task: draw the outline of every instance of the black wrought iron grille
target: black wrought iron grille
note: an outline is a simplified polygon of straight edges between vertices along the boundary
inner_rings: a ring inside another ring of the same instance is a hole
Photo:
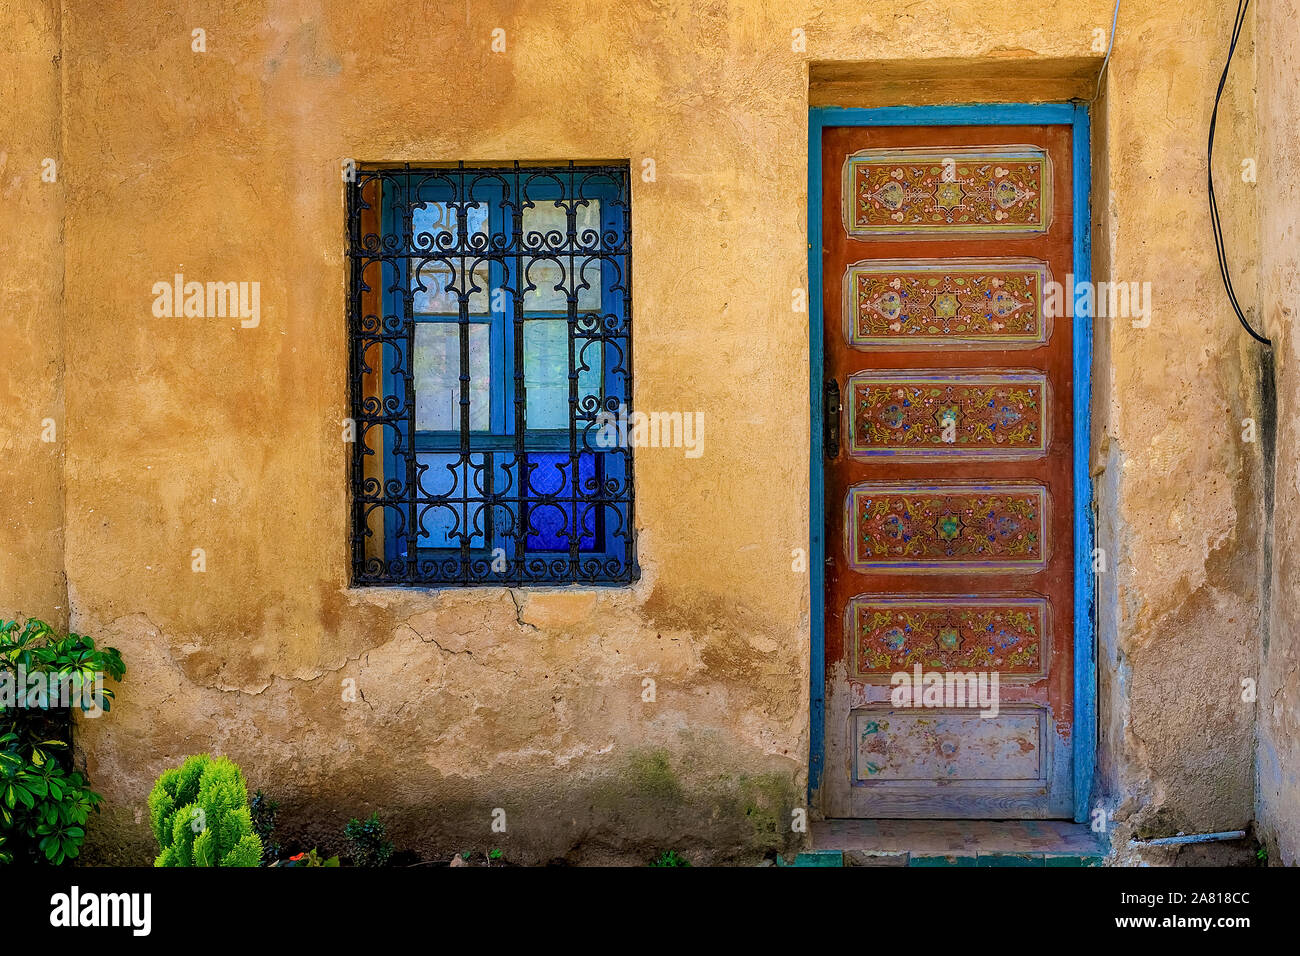
[[[402,167],[362,168],[348,188],[350,378],[355,437],[352,465],[352,570],[357,585],[425,585],[622,584],[636,580],[632,450],[626,439],[632,383],[631,346],[631,258],[629,168],[626,164],[541,166],[515,164],[507,166]]]

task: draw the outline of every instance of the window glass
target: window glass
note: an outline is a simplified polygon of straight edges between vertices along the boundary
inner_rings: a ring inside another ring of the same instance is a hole
[[[416,429],[424,431],[458,431],[461,425],[460,338],[461,325],[454,322],[416,323],[415,336],[414,372],[416,399]],[[472,323],[468,325],[469,345],[469,374],[470,430],[483,431],[489,428],[491,373],[489,337],[490,329],[486,323]]]

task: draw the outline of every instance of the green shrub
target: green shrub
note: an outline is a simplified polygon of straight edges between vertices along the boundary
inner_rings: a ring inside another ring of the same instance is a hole
[[[206,754],[189,757],[181,767],[165,771],[159,778],[148,799],[151,825],[161,851],[154,864],[159,867],[255,867],[260,865],[263,851],[261,841],[253,829],[245,780],[238,766],[225,757],[214,759]]]
[[[104,676],[120,681],[126,671],[119,652],[113,648],[97,649],[92,638],[76,634],[60,635],[41,620],[29,619],[21,625],[13,621],[0,624],[0,845],[0,863],[61,863],[79,856],[89,815],[103,799],[89,787],[86,777],[73,768],[70,750],[73,709],[79,707],[85,712],[109,711],[115,693],[99,685]]]
[[[354,818],[345,826],[345,834],[350,850],[352,865],[360,867],[381,867],[387,864],[394,850],[393,844],[386,839],[386,828],[375,812],[364,822]]]
[[[654,867],[687,867],[691,866],[690,862],[679,855],[673,850],[669,850],[661,853],[659,857],[648,865]]]

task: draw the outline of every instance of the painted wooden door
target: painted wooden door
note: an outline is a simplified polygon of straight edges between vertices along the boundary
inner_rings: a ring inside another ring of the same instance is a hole
[[[1069,126],[832,127],[822,130],[825,385],[826,687],[824,810],[831,817],[1050,818],[1072,816],[1073,600],[1072,319],[1054,313],[1050,282],[1066,283],[1073,264],[1071,128]]]

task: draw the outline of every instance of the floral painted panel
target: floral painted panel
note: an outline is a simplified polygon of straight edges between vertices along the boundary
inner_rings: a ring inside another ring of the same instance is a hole
[[[1034,146],[1010,145],[970,147],[922,147],[862,150],[846,157],[843,174],[844,222],[849,235],[862,239],[927,236],[942,237],[965,235],[1042,235],[1049,229],[1051,212],[1051,162],[1045,150]]]
[[[1041,457],[1047,451],[1049,426],[1047,375],[1039,371],[872,370],[854,373],[846,380],[849,456],[864,459],[920,460],[934,458],[978,458],[984,460],[1021,460]]]
[[[1039,347],[1049,340],[1051,325],[1043,299],[1051,276],[1046,262],[1033,259],[880,260],[861,261],[848,267],[843,278],[845,334],[849,346],[861,349],[993,348],[1002,349]]]
[[[980,571],[1037,571],[1046,567],[1048,552],[1047,527],[1048,497],[1045,485],[996,481],[984,483],[947,482],[930,485],[869,481],[850,486],[846,500],[849,565],[859,572],[910,571],[929,573],[957,570]]]
[[[945,595],[941,596],[863,595],[850,598],[845,620],[854,676],[868,683],[888,683],[893,672],[908,671],[918,663],[926,670],[957,671],[998,671],[1003,678],[1038,679],[1044,675],[1044,661],[1049,658],[1048,600],[1038,597]]]

